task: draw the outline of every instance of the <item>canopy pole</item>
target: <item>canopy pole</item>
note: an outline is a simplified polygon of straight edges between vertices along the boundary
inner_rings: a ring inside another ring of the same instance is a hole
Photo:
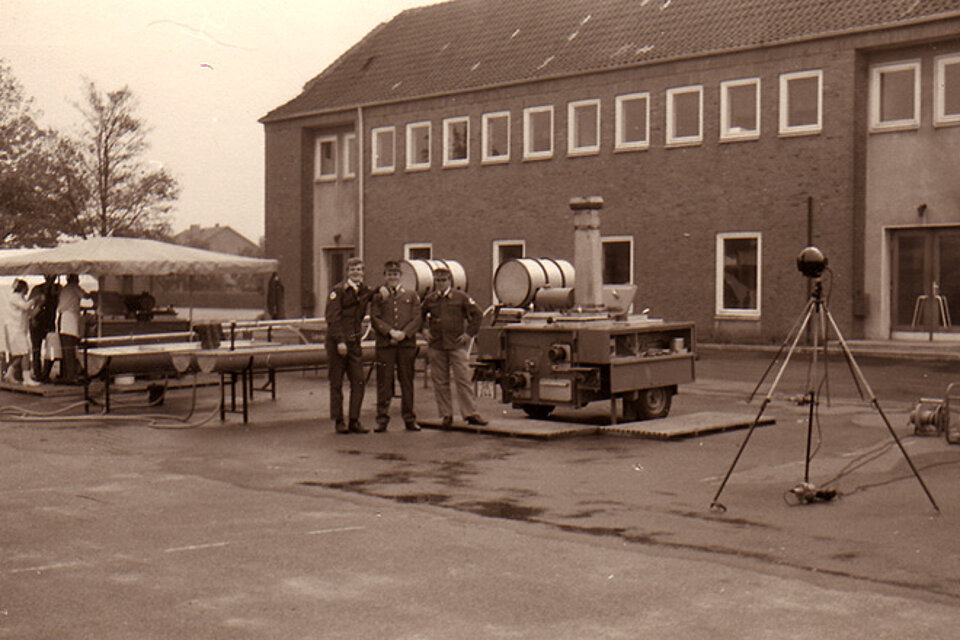
[[[105,276],[101,275],[97,277],[98,287],[96,310],[97,322],[97,337],[102,339],[103,335],[102,333],[103,323],[103,297]]]
[[[188,314],[189,330],[193,331],[193,309],[194,305],[193,300],[193,274],[188,275],[188,298],[189,310]]]

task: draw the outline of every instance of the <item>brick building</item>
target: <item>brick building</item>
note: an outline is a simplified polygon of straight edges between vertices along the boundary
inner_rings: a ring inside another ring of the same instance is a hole
[[[374,30],[305,86],[301,94],[263,117],[266,147],[266,254],[280,260],[290,315],[322,313],[324,299],[348,255],[362,254],[374,268],[390,257],[429,257],[458,259],[469,273],[469,291],[484,304],[492,302],[492,276],[500,260],[517,255],[572,258],[571,196],[603,196],[604,279],[638,285],[637,304],[659,317],[694,321],[705,340],[776,342],[786,334],[806,302],[809,284],[797,271],[794,258],[807,243],[817,244],[829,258],[831,273],[825,280],[831,308],[847,338],[952,338],[948,314],[960,319],[960,82],[960,0],[456,0],[404,12]]]

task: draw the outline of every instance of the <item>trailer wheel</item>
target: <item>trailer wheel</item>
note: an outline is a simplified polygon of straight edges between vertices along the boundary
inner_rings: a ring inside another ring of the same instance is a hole
[[[528,417],[535,419],[545,419],[551,414],[554,409],[554,405],[530,404],[524,404],[519,407],[526,413]]]
[[[667,416],[671,407],[673,394],[670,387],[660,387],[638,391],[638,399],[632,400],[624,397],[623,406],[624,418],[630,421],[662,418]]]

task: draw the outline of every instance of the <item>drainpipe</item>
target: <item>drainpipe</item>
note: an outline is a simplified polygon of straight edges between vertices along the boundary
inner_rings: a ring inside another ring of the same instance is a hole
[[[364,195],[365,191],[364,148],[364,134],[363,111],[361,106],[357,106],[357,172],[358,194],[358,257],[364,258],[364,220],[365,216]]]

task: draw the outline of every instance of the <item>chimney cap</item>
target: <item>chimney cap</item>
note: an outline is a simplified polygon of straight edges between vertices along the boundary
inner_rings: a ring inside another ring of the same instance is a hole
[[[579,197],[571,198],[569,205],[572,210],[581,210],[602,209],[604,202],[603,198],[600,196],[590,196],[586,197]]]

